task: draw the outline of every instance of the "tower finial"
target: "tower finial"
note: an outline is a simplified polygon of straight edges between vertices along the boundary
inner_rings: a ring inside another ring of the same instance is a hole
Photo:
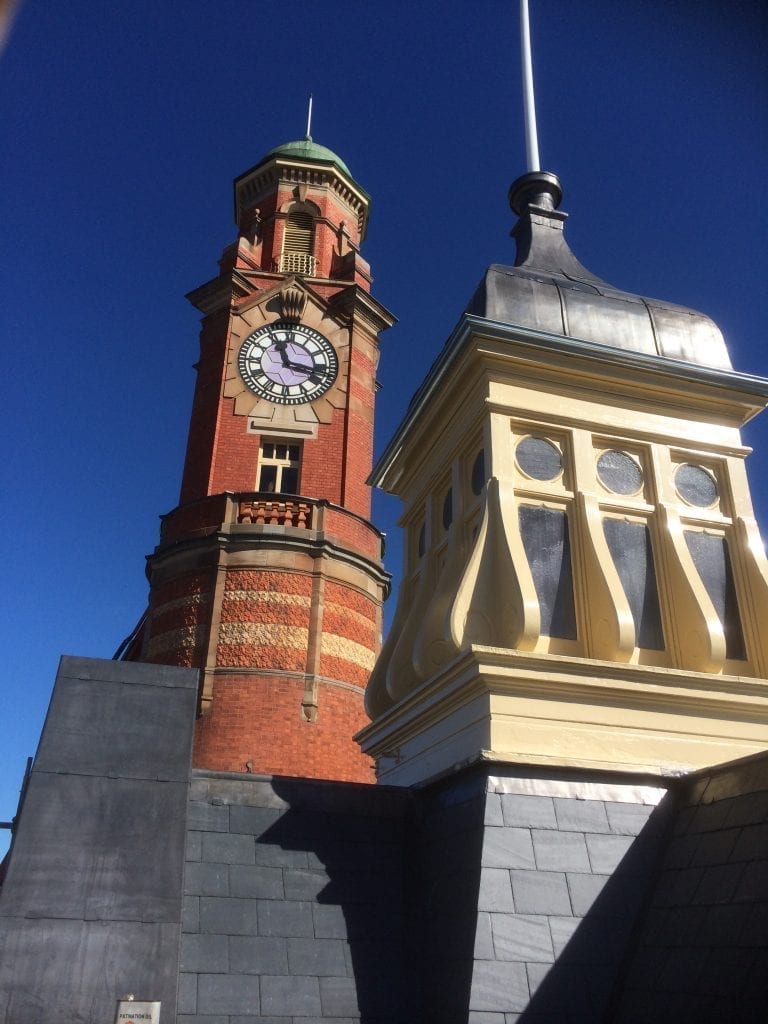
[[[537,172],[541,170],[539,157],[533,79],[528,0],[520,0],[521,56],[526,144],[527,172]]]
[[[306,141],[312,141],[311,132],[312,110],[313,102],[313,97],[310,93],[308,103],[308,109],[307,124],[306,133],[305,137]]]

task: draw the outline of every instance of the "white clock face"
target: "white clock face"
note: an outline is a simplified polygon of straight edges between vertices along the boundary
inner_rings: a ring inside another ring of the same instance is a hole
[[[331,343],[319,333],[303,325],[280,321],[260,328],[251,333],[242,344],[238,358],[239,371],[247,387],[258,396],[278,404],[297,405],[313,401],[327,392],[335,381],[338,373],[338,358]]]

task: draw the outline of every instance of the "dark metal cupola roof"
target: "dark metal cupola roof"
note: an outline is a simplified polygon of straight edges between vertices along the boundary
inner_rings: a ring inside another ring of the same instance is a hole
[[[713,368],[730,369],[731,364],[722,333],[710,318],[699,312],[659,300],[649,299],[615,288],[591,273],[574,256],[563,235],[567,214],[558,210],[563,191],[556,175],[537,171],[520,176],[511,186],[509,194],[510,205],[519,218],[513,232],[518,247],[514,266],[490,265],[466,312],[491,320],[648,355],[655,355]]]

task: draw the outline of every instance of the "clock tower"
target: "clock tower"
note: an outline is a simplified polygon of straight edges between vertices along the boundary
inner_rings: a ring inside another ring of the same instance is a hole
[[[369,520],[374,406],[379,333],[395,320],[370,294],[370,268],[359,252],[367,227],[369,198],[337,155],[308,138],[276,148],[233,183],[238,240],[223,252],[217,276],[187,296],[203,315],[196,385],[179,506],[162,518],[160,543],[148,560],[149,608],[126,653],[130,659],[199,668],[200,688],[194,764],[211,769],[373,782],[371,764],[351,738],[366,721],[362,695],[380,645],[381,607],[389,582],[381,564],[382,536]]]

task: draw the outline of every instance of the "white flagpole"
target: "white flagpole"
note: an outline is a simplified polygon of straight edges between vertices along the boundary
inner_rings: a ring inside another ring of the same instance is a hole
[[[522,63],[523,92],[527,166],[528,172],[536,172],[541,170],[539,156],[534,93],[531,50],[530,29],[528,7],[528,0],[520,0],[521,53]]]
[[[311,140],[311,132],[312,110],[313,99],[312,94],[309,95],[308,108],[307,124],[306,135],[306,139]]]

